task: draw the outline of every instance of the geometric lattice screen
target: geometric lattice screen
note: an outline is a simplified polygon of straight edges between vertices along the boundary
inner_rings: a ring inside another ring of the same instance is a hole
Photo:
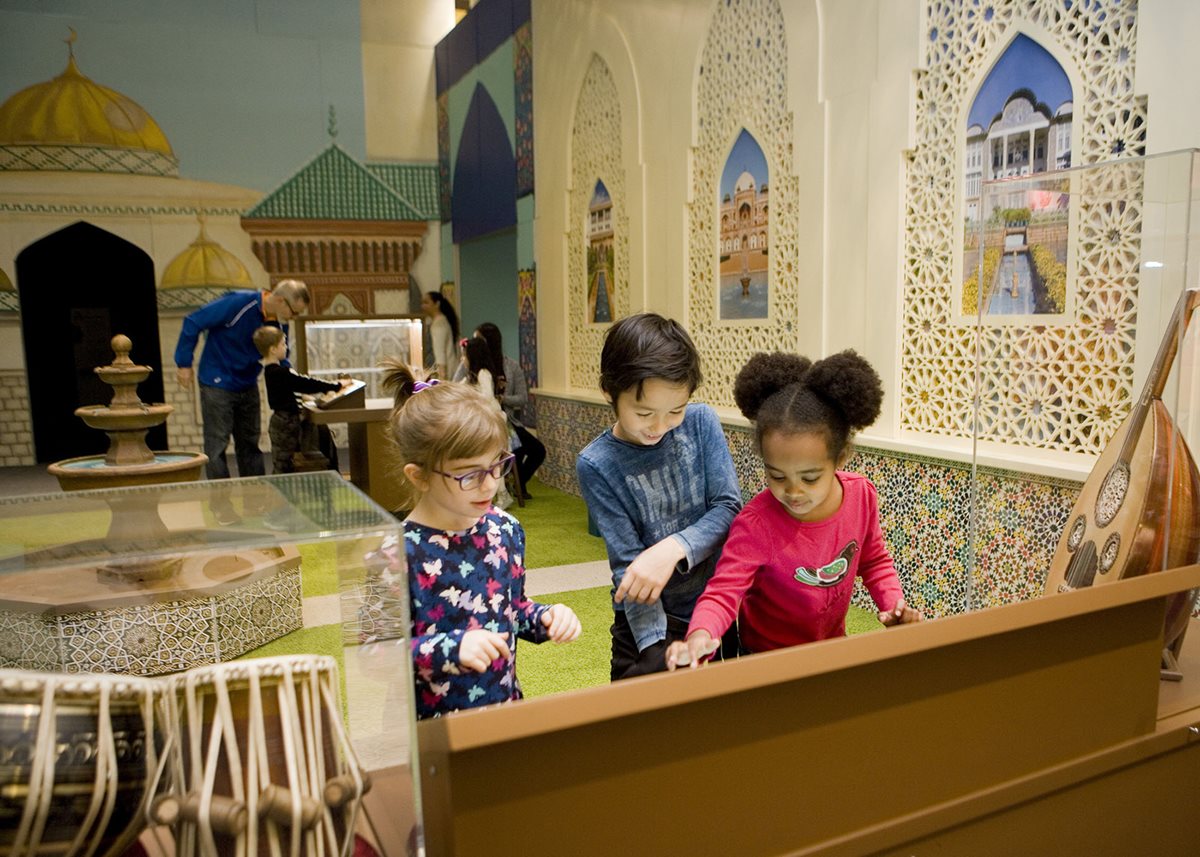
[[[696,144],[692,152],[692,197],[689,206],[689,287],[686,325],[701,354],[706,379],[702,397],[711,404],[732,407],[733,378],[753,352],[795,348],[798,305],[798,179],[792,172],[793,118],[787,102],[787,50],[784,18],[777,0],[717,0],[696,74]],[[748,321],[720,321],[718,312],[719,256],[719,182],[732,146],[743,129],[750,132],[761,147],[770,174],[768,302],[768,318]]]
[[[615,320],[629,314],[628,200],[621,151],[623,135],[618,94],[608,65],[594,54],[585,75],[576,106],[571,139],[571,187],[569,197],[569,227],[567,236],[568,288],[569,384],[573,387],[595,389],[599,375],[599,360],[605,334],[609,325],[590,323],[588,301],[589,282],[587,261],[589,208],[599,179],[607,189],[611,200],[613,269],[608,291],[611,319]]]
[[[907,166],[904,221],[904,283],[901,343],[901,428],[936,435],[971,437],[976,425],[976,345],[982,355],[978,391],[978,431],[981,439],[1065,452],[1099,453],[1131,408],[1142,222],[1141,166],[1136,162],[1073,174],[1071,237],[1075,250],[1066,313],[1041,322],[1021,318],[1009,323],[984,316],[981,324],[962,315],[954,260],[962,255],[963,133],[966,115],[993,61],[1016,36],[1023,33],[1051,53],[1075,81],[1071,163],[1079,167],[1144,154],[1147,103],[1133,91],[1137,21],[1137,4],[1112,0],[1066,3],[1061,0],[944,0],[926,5],[925,66],[916,76],[915,119],[916,144]]]

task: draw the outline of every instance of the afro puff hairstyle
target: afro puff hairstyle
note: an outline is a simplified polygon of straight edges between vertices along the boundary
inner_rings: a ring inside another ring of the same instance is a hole
[[[831,460],[840,463],[847,457],[850,438],[853,433],[872,424],[879,417],[883,396],[881,379],[868,362],[852,350],[845,350],[814,363],[800,355],[779,352],[754,354],[736,376],[733,398],[744,416],[755,423],[757,447],[761,453],[763,437],[768,431],[791,435],[812,432],[825,434]]]

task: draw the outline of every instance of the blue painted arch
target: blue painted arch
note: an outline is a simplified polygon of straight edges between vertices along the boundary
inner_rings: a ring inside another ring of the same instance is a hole
[[[495,103],[482,84],[477,84],[473,92],[461,136],[453,172],[452,204],[453,220],[453,242],[458,243],[516,226],[516,163],[506,127]]]

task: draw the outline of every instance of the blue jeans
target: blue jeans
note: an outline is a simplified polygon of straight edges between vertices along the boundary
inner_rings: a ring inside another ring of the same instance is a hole
[[[230,476],[226,455],[226,451],[231,435],[234,443],[239,476],[259,476],[265,473],[264,459],[258,444],[261,430],[260,397],[257,384],[243,391],[233,392],[216,387],[200,385],[200,399],[203,424],[204,451],[208,458],[206,474],[209,479],[222,479]]]

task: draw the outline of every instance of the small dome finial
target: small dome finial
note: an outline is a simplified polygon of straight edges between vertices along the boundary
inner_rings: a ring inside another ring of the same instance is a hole
[[[336,141],[338,133],[336,121],[336,115],[334,106],[331,103],[328,110],[328,120],[327,131],[332,141]]]
[[[67,43],[69,52],[69,58],[73,60],[74,58],[74,53],[73,46],[78,37],[76,32],[73,27],[67,26],[70,34],[64,41]]]

